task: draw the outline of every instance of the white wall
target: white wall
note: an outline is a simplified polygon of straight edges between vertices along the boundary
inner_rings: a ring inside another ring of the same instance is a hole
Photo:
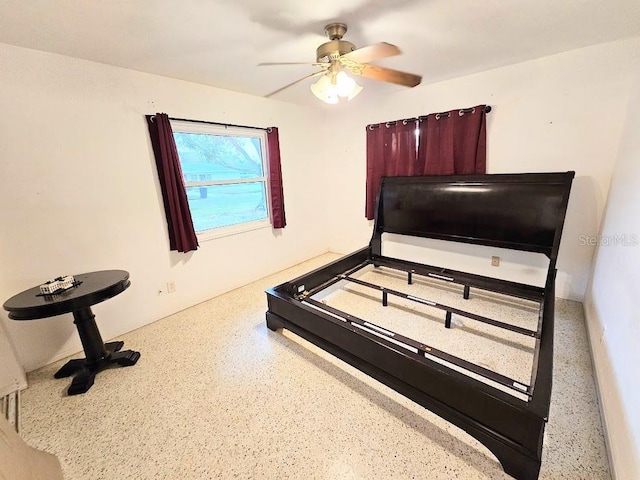
[[[640,471],[640,387],[638,380],[640,325],[637,302],[640,297],[640,218],[638,214],[640,203],[640,89],[640,68],[626,118],[624,134],[612,179],[600,234],[600,242],[594,262],[592,281],[585,300],[585,310],[603,417],[605,423],[612,466],[618,480],[637,478]]]
[[[322,133],[322,111],[195,84],[26,49],[0,44],[3,74],[0,78],[0,140],[2,160],[0,164],[0,228],[0,298],[3,302],[12,295],[61,274],[74,274],[105,269],[122,269],[130,271],[132,286],[119,296],[94,307],[98,325],[105,340],[327,251],[324,210],[318,210],[316,201],[323,190],[320,152],[311,146]],[[205,242],[195,254],[170,253],[155,165],[144,114],[167,112],[170,116],[267,127],[279,126],[287,227],[278,233],[265,229]],[[3,310],[0,316],[15,344],[20,363],[30,370],[82,349],[70,315],[25,322],[10,321]],[[176,282],[177,292],[159,294],[169,280]]]
[[[2,323],[0,323],[0,397],[2,397],[16,391],[26,388],[27,384],[25,372],[21,365],[18,363],[13,346],[4,328]]]
[[[371,234],[372,224],[364,219],[365,177],[365,125],[480,104],[490,104],[494,109],[488,116],[488,173],[535,172],[576,170],[559,257],[557,294],[564,298],[582,300],[586,288],[594,247],[582,244],[580,235],[593,235],[597,233],[618,146],[632,79],[633,65],[639,63],[640,39],[636,38],[572,51],[443,82],[390,93],[387,97],[361,103],[338,118],[332,135],[333,161],[329,169],[333,190],[340,193],[330,205],[330,250],[347,253],[366,244]],[[489,258],[472,247],[459,261],[468,263],[474,255],[489,269]],[[525,277],[532,271],[528,258],[518,272]],[[439,265],[438,258],[431,258],[429,263]],[[495,269],[488,272],[495,276]]]

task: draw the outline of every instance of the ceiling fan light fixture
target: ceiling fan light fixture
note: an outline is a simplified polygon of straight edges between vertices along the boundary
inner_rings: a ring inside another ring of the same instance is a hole
[[[336,76],[336,88],[338,96],[346,98],[349,100],[353,99],[356,96],[362,91],[362,86],[358,85],[354,79],[348,75],[343,71],[339,71]]]
[[[353,99],[362,91],[362,87],[359,85],[342,70],[336,74],[329,73],[321,76],[318,81],[311,85],[311,90],[314,95],[325,103],[333,104],[337,103],[342,98],[349,100]]]
[[[339,101],[336,89],[328,75],[322,75],[318,80],[310,86],[311,91],[317,98],[326,103],[331,104],[335,104]]]

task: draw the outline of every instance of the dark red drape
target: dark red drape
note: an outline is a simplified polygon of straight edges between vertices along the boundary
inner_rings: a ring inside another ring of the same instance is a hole
[[[444,175],[463,174],[486,174],[486,116],[484,104],[471,108],[428,115],[419,119],[417,126],[414,120],[382,123],[367,126],[367,170],[366,193],[366,219],[374,219],[376,200],[382,176]]]
[[[278,130],[276,127],[272,127],[267,130],[267,149],[269,168],[269,182],[270,200],[273,228],[284,228],[286,224],[281,166]]]
[[[169,118],[165,113],[157,113],[153,116],[146,116],[157,168],[164,204],[171,250],[176,250],[185,253],[197,249],[198,243],[192,220],[187,198],[178,154]]]
[[[374,218],[376,199],[378,193],[380,182],[383,176],[395,176],[414,175],[418,174],[416,153],[417,149],[416,122],[399,121],[367,127],[367,172],[366,195],[366,216],[369,220]]]
[[[421,118],[419,129],[418,162],[423,175],[486,174],[486,120],[485,105],[480,105],[470,109],[454,110],[444,113],[430,114],[426,117]]]

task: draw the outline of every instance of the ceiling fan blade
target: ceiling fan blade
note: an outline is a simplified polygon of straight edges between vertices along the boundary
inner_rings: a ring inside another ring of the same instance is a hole
[[[360,66],[362,68],[356,68],[350,69],[354,74],[373,79],[410,87],[414,87],[420,84],[422,77],[418,75],[378,66],[365,64]]]
[[[345,58],[354,62],[361,63],[367,63],[382,58],[394,56],[398,55],[402,53],[398,47],[394,45],[384,42],[373,44],[368,46],[362,47],[341,56],[341,58]]]
[[[322,65],[321,63],[299,62],[263,62],[265,63],[260,63],[256,65],[259,66],[270,66],[289,65],[311,65],[315,66],[318,65]]]
[[[264,96],[266,98],[270,97],[294,85],[307,79],[315,77],[320,75],[325,74],[325,70],[321,70],[301,78],[274,91]]]

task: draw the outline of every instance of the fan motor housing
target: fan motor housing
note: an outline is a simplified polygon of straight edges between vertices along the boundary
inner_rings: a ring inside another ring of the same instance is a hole
[[[355,45],[350,42],[341,40],[332,40],[319,46],[316,51],[318,62],[328,62],[332,60],[336,60],[339,56],[349,53],[355,50]]]

